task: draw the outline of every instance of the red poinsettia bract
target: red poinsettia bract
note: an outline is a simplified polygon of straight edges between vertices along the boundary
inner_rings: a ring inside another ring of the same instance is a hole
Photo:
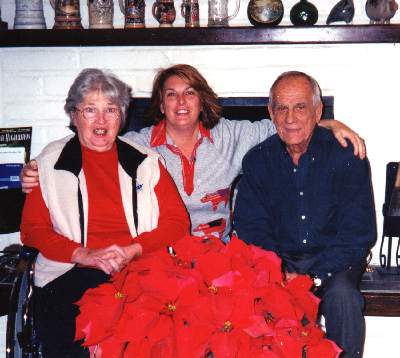
[[[324,338],[324,334],[316,323],[319,301],[310,291],[312,283],[308,276],[299,276],[289,282],[284,282],[281,267],[281,260],[276,254],[245,243],[235,237],[226,246],[217,239],[202,237],[186,237],[175,244],[174,248],[143,255],[139,260],[130,263],[124,271],[114,277],[113,281],[87,291],[78,304],[82,313],[77,318],[77,339],[84,339],[84,344],[98,350],[95,357],[112,358],[130,357],[147,358],[159,357],[168,358],[202,358],[211,356],[215,358],[315,358],[319,357],[337,358],[341,350],[332,342]]]

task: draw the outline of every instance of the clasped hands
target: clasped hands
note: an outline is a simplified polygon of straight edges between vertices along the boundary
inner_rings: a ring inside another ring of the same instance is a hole
[[[142,251],[142,245],[136,243],[126,246],[112,245],[105,248],[97,249],[93,249],[81,247],[77,248],[73,253],[71,259],[72,262],[82,266],[95,268],[101,270],[107,274],[112,274],[120,271],[134,258],[141,255]]]

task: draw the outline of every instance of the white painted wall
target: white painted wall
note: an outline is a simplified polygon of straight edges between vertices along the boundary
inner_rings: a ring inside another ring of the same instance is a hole
[[[264,96],[276,76],[284,71],[294,69],[304,71],[312,75],[318,80],[325,95],[333,95],[335,99],[335,116],[359,132],[366,141],[372,169],[379,233],[381,237],[382,220],[381,209],[384,200],[385,168],[387,161],[400,161],[400,154],[398,138],[400,130],[400,94],[398,87],[400,80],[400,44],[347,44],[343,45],[279,45],[146,47],[10,48],[0,48],[0,127],[29,125],[33,127],[32,155],[37,154],[45,144],[68,133],[68,120],[63,111],[64,100],[69,86],[80,70],[86,67],[108,68],[132,86],[135,96],[149,96],[154,73],[158,68],[177,63],[188,63],[197,67],[207,79],[217,93],[222,96]],[[400,323],[400,318],[368,318],[365,358],[385,357],[398,358],[396,328]],[[313,0],[320,13],[318,24],[324,24],[330,10],[338,0]],[[2,18],[12,28],[15,8],[13,0],[3,0],[1,4]],[[365,1],[356,0],[355,24],[365,24],[369,22],[364,10]],[[249,25],[246,14],[248,0],[242,2],[239,16],[231,22],[231,26]],[[54,14],[47,0],[44,4],[47,27],[52,28]],[[201,25],[205,26],[207,22],[207,0],[200,0],[200,11]],[[151,27],[158,26],[151,14],[152,2],[148,2],[146,9],[146,26]],[[290,24],[288,13],[297,0],[284,0],[285,14],[282,24]],[[18,234],[1,236],[1,247],[18,240]],[[114,27],[123,27],[122,15],[115,3]],[[82,23],[86,29],[88,25],[86,1],[81,1]],[[174,26],[183,26],[183,20],[179,14]],[[373,262],[377,263],[379,247],[375,247]],[[392,19],[392,23],[400,23],[400,12]],[[177,11],[182,2],[176,2]]]

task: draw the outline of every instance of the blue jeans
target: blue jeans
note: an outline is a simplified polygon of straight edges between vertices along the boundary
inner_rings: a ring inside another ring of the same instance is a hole
[[[365,321],[363,315],[364,303],[364,299],[358,288],[362,274],[364,270],[362,267],[352,267],[347,270],[336,273],[325,282],[315,293],[321,300],[319,311],[325,318],[326,334],[327,338],[333,340],[343,351],[339,358],[361,358],[363,354],[364,343],[365,339]]]

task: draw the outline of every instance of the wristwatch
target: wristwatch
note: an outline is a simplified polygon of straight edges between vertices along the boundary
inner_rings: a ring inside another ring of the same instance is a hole
[[[322,280],[317,276],[313,276],[312,280],[313,280],[315,288],[316,287],[320,287],[322,283]]]

